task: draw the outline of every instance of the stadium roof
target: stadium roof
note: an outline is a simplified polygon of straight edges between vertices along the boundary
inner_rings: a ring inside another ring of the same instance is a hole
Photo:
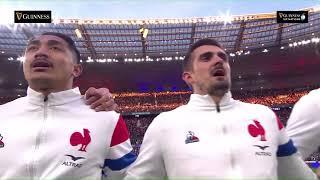
[[[320,37],[320,15],[319,8],[309,8],[309,23],[276,23],[276,13],[221,17],[213,17],[178,19],[161,19],[139,20],[93,20],[71,19],[56,19],[50,24],[12,24],[0,25],[0,55],[4,54],[8,56],[17,56],[22,55],[27,42],[28,38],[46,31],[60,32],[69,35],[75,40],[83,59],[128,58],[141,58],[171,56],[183,56],[191,43],[199,39],[206,37],[214,38],[221,42],[228,52],[233,53],[271,47],[276,47],[287,46],[291,43],[309,39],[316,37]]]

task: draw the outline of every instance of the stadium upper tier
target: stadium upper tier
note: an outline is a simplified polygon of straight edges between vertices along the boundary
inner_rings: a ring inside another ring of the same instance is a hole
[[[115,61],[120,61],[126,58],[141,58],[146,59],[150,58],[163,57],[183,56],[191,43],[201,38],[207,37],[214,38],[221,42],[228,53],[244,53],[249,50],[262,49],[270,47],[286,47],[296,42],[300,42],[304,40],[320,37],[320,13],[319,8],[313,8],[306,9],[309,13],[309,23],[277,23],[276,18],[276,13],[223,17],[211,17],[180,19],[163,19],[141,20],[91,20],[69,19],[54,19],[52,24],[4,24],[0,25],[0,54],[16,57],[22,54],[28,39],[33,36],[46,31],[60,32],[71,36],[75,41],[81,53],[83,60],[92,59],[103,59],[110,58]]]

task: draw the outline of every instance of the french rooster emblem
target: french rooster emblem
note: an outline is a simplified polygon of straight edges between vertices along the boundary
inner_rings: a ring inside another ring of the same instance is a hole
[[[265,130],[262,125],[261,125],[259,121],[255,120],[253,120],[254,122],[254,124],[249,124],[248,127],[248,131],[251,136],[254,137],[260,136],[260,140],[262,141],[266,141]]]
[[[83,130],[83,134],[82,134],[79,132],[75,132],[71,135],[70,139],[70,143],[72,146],[76,146],[81,145],[80,149],[78,150],[81,151],[86,152],[86,149],[88,145],[91,141],[90,132],[89,130],[84,128]]]

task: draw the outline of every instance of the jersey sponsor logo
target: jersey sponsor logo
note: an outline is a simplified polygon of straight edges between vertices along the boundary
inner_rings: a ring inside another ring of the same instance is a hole
[[[197,142],[199,142],[199,138],[194,135],[194,132],[190,131],[188,131],[186,137],[185,144]]]
[[[86,159],[83,157],[78,157],[71,155],[67,154],[67,155],[64,156],[70,157],[72,161],[68,161],[68,160],[63,162],[62,165],[65,166],[77,168],[81,168],[83,164],[75,162],[82,159]]]
[[[255,152],[255,155],[262,156],[272,156],[271,152]]]
[[[84,128],[83,130],[83,134],[82,134],[79,132],[75,132],[71,135],[70,139],[70,143],[72,146],[76,146],[81,145],[80,149],[79,150],[79,151],[86,152],[86,149],[89,144],[91,141],[90,131],[88,129]]]
[[[76,157],[72,155],[67,155],[69,154],[65,155],[65,156],[69,156],[73,161],[76,161],[82,159],[86,159],[83,157]]]
[[[69,161],[66,161],[62,163],[62,165],[70,167],[78,168],[82,168],[80,167],[84,164],[81,164]]]
[[[263,145],[253,145],[253,146],[258,148],[263,151],[256,151],[255,154],[257,156],[272,156],[272,153],[264,150],[268,150],[266,149],[270,147],[271,146]]]
[[[264,146],[256,145],[252,145],[259,148],[262,150],[264,150],[270,146]]]
[[[263,145],[252,145],[255,147],[259,148],[259,149],[263,151],[257,151],[256,150],[255,155],[260,156],[272,156],[272,153],[264,150],[268,150],[266,149],[270,147],[271,146]]]
[[[260,136],[260,141],[266,141],[265,129],[263,127],[260,123],[259,121],[255,120],[253,120],[254,124],[249,124],[248,127],[248,131],[251,136],[254,137]]]
[[[3,135],[2,137],[0,133],[0,148],[3,148],[5,144],[4,143],[2,140],[3,140]]]

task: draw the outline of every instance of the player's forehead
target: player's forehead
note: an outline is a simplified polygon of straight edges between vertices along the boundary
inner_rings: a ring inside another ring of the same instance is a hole
[[[221,48],[217,46],[211,45],[204,45],[199,47],[195,49],[194,48],[193,54],[196,55],[200,55],[204,53],[209,52],[216,53],[221,52],[225,54],[225,51]]]
[[[194,50],[191,55],[192,60],[197,59],[202,56],[206,54],[218,54],[222,53],[226,55],[227,55],[225,51],[221,48],[217,46],[211,45],[202,45],[204,46],[200,46],[195,49]]]
[[[41,35],[37,36],[33,38],[28,41],[28,45],[33,44],[51,44],[62,45],[66,46],[68,45],[66,41],[63,39],[57,36],[51,35]]]

